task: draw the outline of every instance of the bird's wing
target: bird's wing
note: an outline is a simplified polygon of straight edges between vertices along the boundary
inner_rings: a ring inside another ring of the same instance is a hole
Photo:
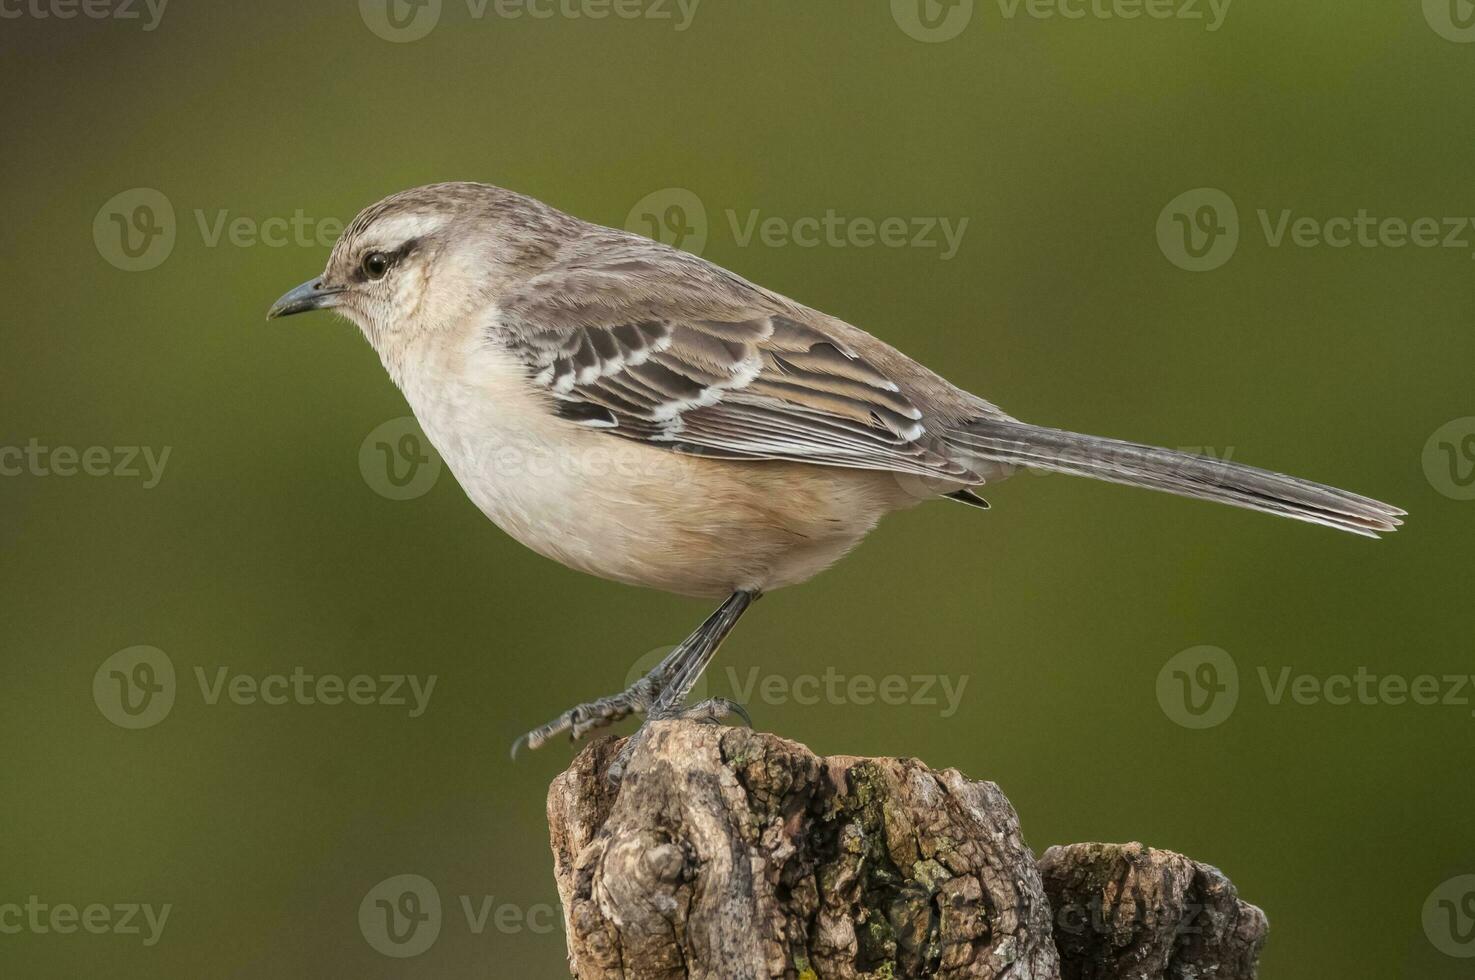
[[[973,483],[977,475],[941,451],[941,431],[934,433],[904,384],[816,321],[823,319],[703,260],[674,251],[654,252],[642,239],[640,244],[606,244],[595,258],[564,260],[504,296],[490,333],[493,339],[526,365],[530,380],[551,396],[553,409],[574,422],[678,452],[721,458],[779,460],[914,474]]]

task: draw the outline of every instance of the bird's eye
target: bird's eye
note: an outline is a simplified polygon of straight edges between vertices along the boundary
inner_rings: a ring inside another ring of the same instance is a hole
[[[361,264],[363,271],[368,278],[375,280],[382,279],[387,273],[391,264],[389,256],[382,252],[368,252],[363,258]]]

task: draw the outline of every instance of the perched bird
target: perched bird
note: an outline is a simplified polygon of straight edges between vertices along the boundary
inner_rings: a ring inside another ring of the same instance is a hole
[[[331,308],[359,326],[471,501],[508,534],[544,556],[607,579],[698,597],[723,597],[722,605],[648,675],[623,692],[580,705],[518,740],[534,748],[563,730],[575,737],[629,715],[722,717],[741,708],[719,699],[688,708],[686,696],[742,613],[763,593],[807,580],[843,556],[887,513],[939,497],[987,507],[973,490],[1023,467],[1090,477],[1235,505],[1372,537],[1396,529],[1403,511],[1367,497],[1249,466],[1020,422],[857,327],[783,297],[694,255],[625,231],[590,224],[521,194],[476,182],[431,184],[395,194],[363,210],[337,240],[322,274],[284,294],[269,311],[269,318]]]

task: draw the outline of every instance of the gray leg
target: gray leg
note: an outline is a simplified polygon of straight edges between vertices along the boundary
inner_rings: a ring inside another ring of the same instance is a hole
[[[562,731],[570,731],[574,741],[590,731],[616,722],[632,714],[649,712],[651,718],[668,718],[686,715],[684,700],[741,614],[758,597],[758,593],[737,592],[651,671],[623,692],[576,706],[552,721],[526,734],[513,743],[512,752],[514,759],[523,745],[535,750]],[[715,721],[735,712],[747,721],[746,712],[738,705],[724,699],[714,699],[690,709],[691,716]]]
[[[649,717],[654,720],[680,716],[685,708],[685,699],[715,655],[720,645],[749,606],[759,597],[758,593],[740,591],[732,594],[673,654],[670,678],[652,708]]]
[[[735,712],[751,725],[747,712],[740,705],[726,699],[710,699],[690,708],[685,705],[686,696],[710,663],[723,641],[749,606],[760,597],[760,593],[740,591],[731,596],[674,652],[681,655],[672,662],[670,679],[647,714],[651,721],[682,717],[715,722]],[[608,778],[615,783],[620,782],[626,764],[644,738],[647,730],[644,725],[628,738],[608,770]]]

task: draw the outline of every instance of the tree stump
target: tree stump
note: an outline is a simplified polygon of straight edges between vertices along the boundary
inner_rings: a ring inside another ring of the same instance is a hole
[[[1240,901],[1221,873],[1176,854],[1130,845],[1079,845],[1050,849],[1038,865],[1022,836],[1016,812],[997,786],[906,759],[816,756],[801,744],[744,729],[676,721],[653,724],[615,791],[604,776],[621,743],[607,738],[588,746],[550,787],[548,815],[572,975],[579,980],[899,980],[907,978],[1046,980],[1189,980],[1251,980],[1267,927],[1262,912]]]
[[[1177,854],[1133,844],[1079,844],[1049,848],[1038,863],[1053,911],[1053,932],[1062,963],[1062,980],[1111,980],[1137,978],[1251,980],[1269,927],[1265,914],[1256,907],[1240,901],[1233,884],[1217,869]]]

